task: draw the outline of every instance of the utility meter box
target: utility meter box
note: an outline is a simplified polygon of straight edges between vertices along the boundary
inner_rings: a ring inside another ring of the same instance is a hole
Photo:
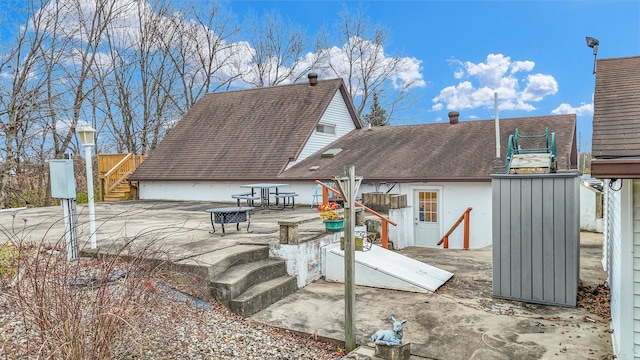
[[[67,199],[76,198],[76,183],[74,173],[73,160],[69,159],[56,159],[49,161],[50,175],[51,193],[53,198],[58,198]]]

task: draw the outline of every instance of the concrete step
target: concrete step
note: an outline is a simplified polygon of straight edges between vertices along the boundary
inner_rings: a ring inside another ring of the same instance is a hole
[[[260,260],[264,260],[269,258],[269,248],[265,245],[256,245],[243,244],[231,246],[177,261],[174,265],[182,270],[197,274],[207,279],[209,282],[221,275],[233,266]]]
[[[231,299],[235,298],[246,291],[254,285],[287,275],[286,264],[285,260],[269,259],[265,259],[233,266],[216,278],[210,282],[211,291],[211,295],[219,301],[227,305]]]
[[[287,275],[286,264],[285,260],[269,259],[269,246],[244,244],[231,246],[178,261],[173,264],[180,270],[199,275],[199,277],[208,279],[207,284],[207,289],[211,295],[234,312],[244,316],[249,316],[294,292],[297,288],[296,278]]]
[[[272,304],[280,300],[293,293],[297,290],[296,278],[291,276],[286,275],[264,282],[255,285],[239,296],[231,300],[228,306],[230,310],[244,317],[250,316],[266,308]]]

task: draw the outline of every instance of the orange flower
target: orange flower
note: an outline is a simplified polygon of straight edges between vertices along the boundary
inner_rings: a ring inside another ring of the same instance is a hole
[[[331,202],[327,204],[323,204],[318,206],[318,210],[320,213],[319,215],[322,219],[329,220],[341,219],[343,217],[336,210],[340,209],[340,207],[337,203],[333,202]]]

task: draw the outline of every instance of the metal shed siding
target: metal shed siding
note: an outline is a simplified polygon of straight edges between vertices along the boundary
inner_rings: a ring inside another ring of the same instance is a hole
[[[578,174],[522,175],[493,175],[493,293],[495,297],[575,307],[579,280],[579,187]]]

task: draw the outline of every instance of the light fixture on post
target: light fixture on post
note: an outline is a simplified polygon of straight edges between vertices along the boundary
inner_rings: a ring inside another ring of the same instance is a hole
[[[81,142],[85,149],[86,175],[88,199],[89,215],[90,239],[90,244],[92,249],[96,249],[97,247],[96,229],[95,220],[94,193],[93,188],[92,155],[91,148],[95,146],[95,129],[88,125],[83,125],[77,131]]]
[[[594,60],[593,73],[594,75],[596,72],[596,59],[598,50],[599,42],[598,40],[592,37],[587,36],[586,39],[587,46],[593,49]]]

